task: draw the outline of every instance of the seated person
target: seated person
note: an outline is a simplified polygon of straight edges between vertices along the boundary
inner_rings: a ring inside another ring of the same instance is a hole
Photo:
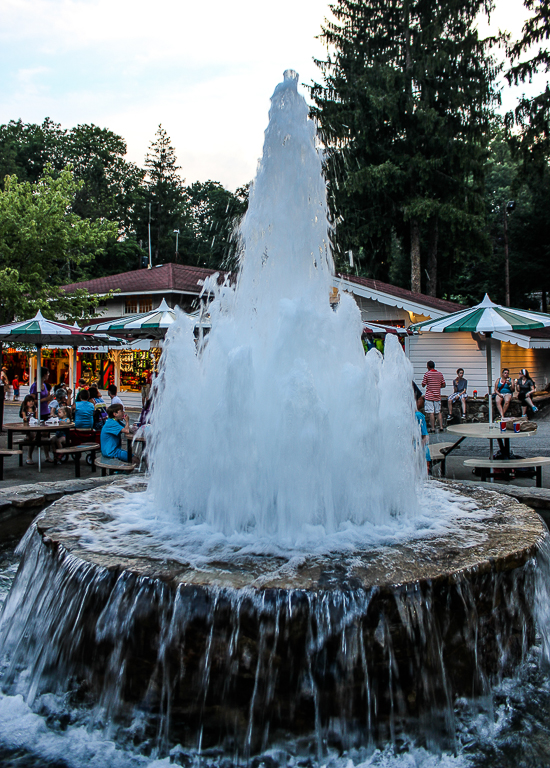
[[[130,418],[124,414],[123,405],[115,405],[110,405],[107,410],[108,414],[108,418],[101,431],[100,443],[102,455],[109,458],[116,458],[122,461],[128,462],[128,455],[127,451],[121,449],[121,434],[129,435],[130,431],[128,423]]]
[[[55,392],[55,399],[49,403],[50,411],[50,415],[54,417],[58,416],[58,412],[59,408],[64,407],[70,404],[70,394],[62,387],[58,387]]]
[[[29,424],[30,418],[37,418],[37,406],[33,395],[27,394],[22,403],[19,411],[19,415],[22,419],[24,424]],[[30,465],[35,463],[32,457],[35,445],[36,436],[36,432],[28,432],[26,436],[29,441],[28,456],[26,463]]]
[[[100,431],[108,417],[107,414],[107,407],[104,400],[100,395],[97,387],[91,386],[88,390],[90,401],[94,406],[94,431]]]
[[[518,399],[520,400],[522,409],[522,416],[526,416],[527,412],[527,406],[528,404],[535,414],[539,409],[532,402],[531,396],[536,390],[535,382],[531,378],[527,369],[523,368],[519,377],[516,382],[516,390],[518,394]]]
[[[68,430],[56,430],[54,435],[50,440],[50,446],[54,454],[54,460],[56,451],[65,446],[68,445],[69,439]],[[57,416],[59,419],[60,425],[64,423],[69,425],[70,421],[70,410],[68,406],[64,405],[60,405],[57,410]]]
[[[92,430],[94,421],[94,404],[90,402],[88,390],[82,389],[79,393],[80,398],[75,404],[74,409],[74,421],[76,429],[87,429]]]
[[[117,391],[118,391],[116,386],[114,385],[110,385],[107,390],[108,393],[111,399],[111,405],[116,405],[114,404],[123,405],[122,401],[119,396],[118,398]]]
[[[453,380],[453,393],[448,398],[448,414],[447,419],[450,420],[453,418],[453,403],[458,400],[460,402],[462,409],[462,419],[465,420],[466,416],[467,385],[467,381],[464,377],[464,369],[460,368],[457,371],[457,378]]]
[[[504,418],[510,404],[512,398],[513,386],[512,380],[509,376],[509,369],[503,369],[501,377],[495,381],[494,391],[496,406],[501,417]]]

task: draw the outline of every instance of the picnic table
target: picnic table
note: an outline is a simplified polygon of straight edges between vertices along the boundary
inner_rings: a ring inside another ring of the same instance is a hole
[[[492,481],[494,477],[494,470],[504,470],[506,479],[510,478],[512,470],[522,468],[535,468],[537,486],[541,487],[541,469],[543,465],[550,464],[550,457],[539,457],[523,459],[511,457],[510,440],[524,439],[536,435],[536,431],[515,432],[511,430],[501,432],[499,423],[479,423],[452,425],[447,427],[447,432],[459,436],[459,440],[443,451],[446,457],[461,444],[466,438],[489,439],[489,459],[466,459],[463,465],[481,469],[482,479],[489,477]],[[498,441],[501,456],[498,460],[493,458],[493,443],[494,439]],[[441,469],[444,474],[444,462]]]
[[[36,433],[36,446],[38,450],[38,468],[41,472],[41,457],[40,450],[42,443],[42,435],[51,433],[61,429],[65,430],[74,427],[74,422],[65,423],[58,425],[47,425],[43,423],[32,425],[26,424],[22,422],[4,424],[4,428],[7,432],[7,446],[8,450],[13,450],[13,437],[14,433],[22,433],[27,435],[30,433]]]

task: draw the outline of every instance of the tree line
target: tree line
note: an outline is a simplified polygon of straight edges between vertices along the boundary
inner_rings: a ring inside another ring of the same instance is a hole
[[[248,190],[246,186],[232,193],[216,181],[196,182],[186,185],[180,174],[175,151],[165,129],[160,125],[141,168],[126,159],[126,141],[112,131],[93,125],[80,125],[67,130],[47,117],[42,124],[28,124],[16,119],[0,127],[0,321],[7,322],[14,316],[24,317],[39,308],[48,316],[60,315],[76,319],[94,314],[98,301],[84,291],[68,296],[60,289],[62,285],[148,266],[150,232],[152,265],[175,262],[212,268],[235,267],[236,251],[233,230],[248,205]]]
[[[495,301],[547,309],[550,208],[550,88],[535,96],[520,98],[514,111],[502,116],[500,106],[502,76],[511,84],[525,83],[536,73],[550,71],[550,6],[547,0],[524,0],[528,17],[519,40],[513,43],[506,32],[481,40],[478,31],[479,17],[493,11],[493,0],[337,0],[330,6],[334,17],[320,30],[328,51],[326,59],[317,61],[321,77],[311,88],[311,116],[318,121],[323,146],[336,269],[385,281],[435,296],[474,304],[488,291]],[[150,229],[152,265],[173,261],[217,269],[235,267],[237,257],[232,232],[248,205],[248,187],[231,192],[215,181],[184,183],[169,136],[160,125],[141,167],[127,160],[125,140],[110,130],[89,124],[67,129],[47,118],[41,125],[14,120],[0,127],[0,321],[24,315],[37,308],[75,318],[92,315],[96,300],[79,291],[69,299],[58,287],[70,282],[140,268],[147,264]]]
[[[487,290],[494,300],[532,307],[539,301],[546,310],[548,282],[550,177],[548,164],[550,145],[550,88],[533,98],[521,97],[515,110],[504,116],[499,113],[501,98],[499,82],[504,76],[510,84],[526,83],[534,73],[550,70],[550,55],[547,45],[550,29],[548,0],[524,0],[528,17],[520,39],[512,44],[506,32],[481,40],[478,31],[479,16],[489,16],[495,5],[489,0],[338,0],[330,6],[335,20],[324,25],[321,35],[330,54],[318,63],[322,77],[311,89],[313,112],[320,124],[324,145],[330,209],[333,217],[336,262],[340,271],[350,271],[349,250],[353,253],[353,272],[433,295],[471,303],[479,300]]]

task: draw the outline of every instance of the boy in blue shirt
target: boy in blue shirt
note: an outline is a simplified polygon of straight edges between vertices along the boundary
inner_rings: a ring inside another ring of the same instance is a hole
[[[129,423],[129,416],[124,414],[123,406],[116,404],[108,407],[107,410],[108,417],[101,431],[100,435],[101,451],[103,456],[112,458],[116,458],[123,461],[128,461],[128,455],[127,451],[121,449],[121,434],[130,434]]]

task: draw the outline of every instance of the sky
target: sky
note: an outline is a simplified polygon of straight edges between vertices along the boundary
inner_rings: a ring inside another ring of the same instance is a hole
[[[268,3],[261,0],[93,0],[0,0],[0,124],[13,119],[40,123],[48,116],[66,128],[82,123],[93,123],[119,133],[128,143],[128,158],[141,166],[160,122],[171,138],[185,183],[212,179],[232,190],[252,180],[261,153],[271,94],[287,68],[296,69],[302,84],[321,79],[313,59],[327,54],[317,37],[330,12],[327,0],[278,0]],[[521,0],[498,0],[491,24],[519,35],[526,14]],[[517,93],[503,94],[504,107],[513,107]]]

